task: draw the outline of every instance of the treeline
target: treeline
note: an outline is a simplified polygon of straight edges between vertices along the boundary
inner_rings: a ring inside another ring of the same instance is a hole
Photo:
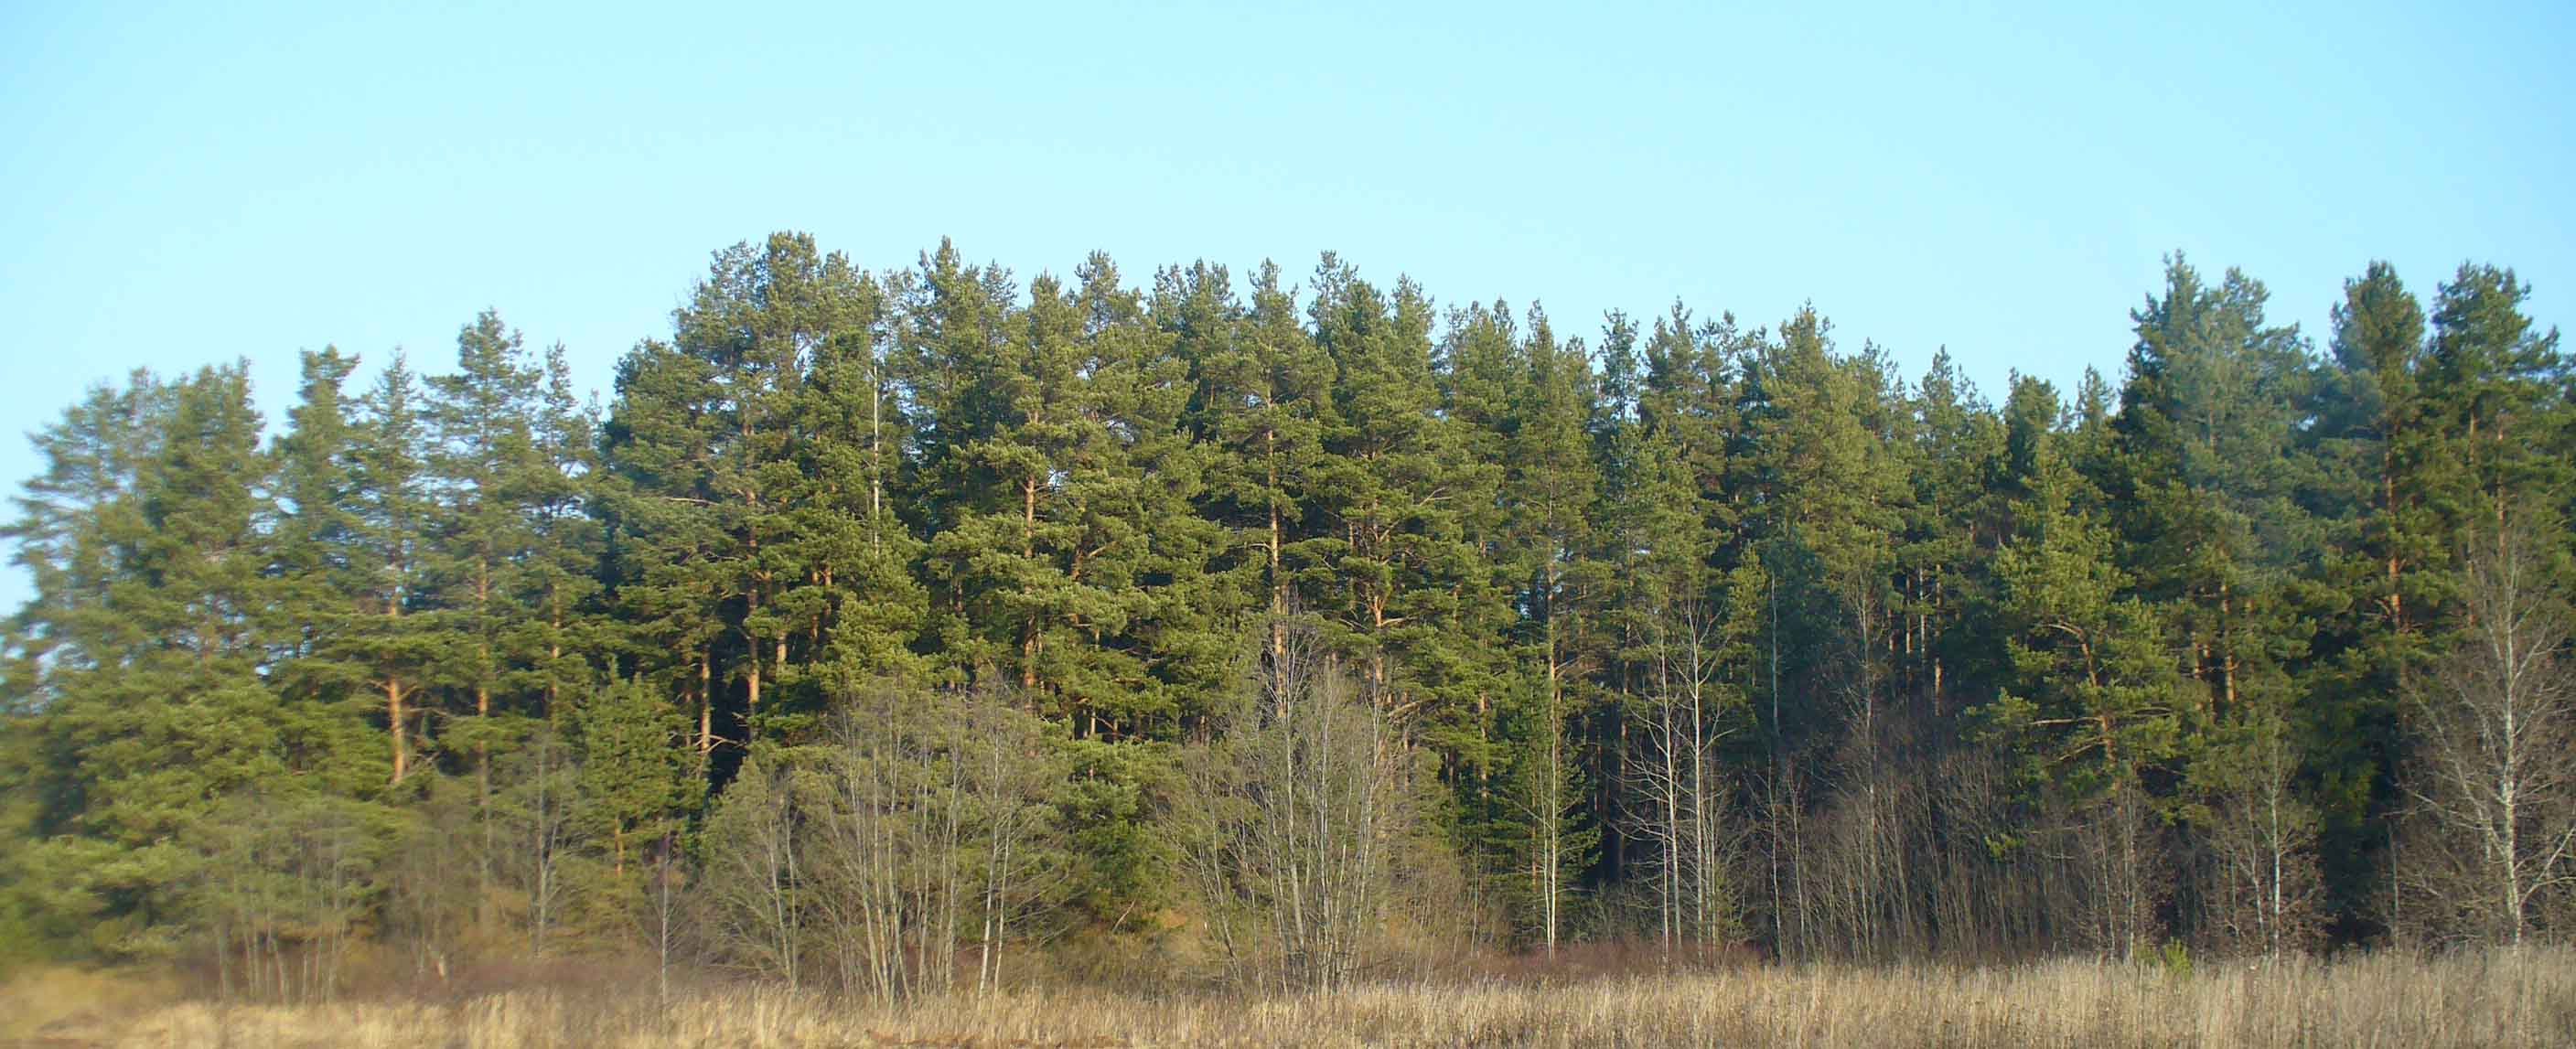
[[[1334,984],[1402,959],[1595,939],[1858,960],[2518,940],[2576,930],[2576,690],[2566,666],[2576,377],[2512,271],[2465,265],[2424,301],[2382,263],[2346,283],[2324,343],[2268,319],[2262,284],[2173,261],[2135,319],[2126,375],[2066,390],[2020,375],[1992,402],[1942,357],[1909,382],[1876,345],[1847,349],[1813,308],[1766,329],[1686,310],[1608,318],[1589,343],[1497,301],[1441,309],[1410,280],[1380,287],[1329,254],[1305,282],[1196,263],[1132,286],[1104,256],[1024,285],[943,245],[910,268],[871,273],[786,233],[720,252],[671,329],[625,356],[604,410],[490,312],[462,328],[452,369],[424,376],[398,354],[353,391],[354,356],[310,351],[282,426],[265,425],[240,364],[101,387],[33,437],[44,459],[9,530],[37,594],[10,622],[0,754],[0,940],[57,956],[210,958],[230,985],[288,995],[329,989],[350,957],[390,951],[441,972],[456,957],[648,948],[889,996],[1018,974],[1021,960],[1122,953],[1261,982]]]

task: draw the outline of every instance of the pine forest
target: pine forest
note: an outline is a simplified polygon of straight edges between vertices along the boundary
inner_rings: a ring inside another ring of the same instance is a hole
[[[2257,278],[2175,255],[2137,302],[2121,374],[1978,389],[1945,352],[1916,376],[1810,307],[1774,322],[1695,303],[1574,320],[1518,303],[1448,300],[1326,253],[1310,272],[1191,263],[1138,274],[1096,254],[1065,272],[976,263],[950,244],[875,270],[786,232],[719,251],[669,323],[596,377],[485,311],[435,353],[306,349],[297,389],[252,391],[246,361],[123,377],[29,427],[40,456],[5,530],[34,596],[8,620],[0,689],[0,950],[20,961],[181,966],[231,995],[312,1002],[381,970],[444,978],[482,964],[610,957],[884,1003],[1085,979],[1305,993],[1500,962],[1543,967],[1617,951],[1664,966],[2254,959],[2576,939],[2575,369],[2514,270],[2483,264],[2403,278],[2385,263],[2297,297],[2332,303],[2330,331],[2281,323]]]

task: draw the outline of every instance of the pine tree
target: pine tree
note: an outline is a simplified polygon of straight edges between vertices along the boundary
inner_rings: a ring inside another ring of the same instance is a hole
[[[2190,644],[2182,670],[2203,686],[2190,720],[2200,751],[2185,758],[2203,795],[2191,810],[2206,822],[2204,842],[2274,849],[2276,860],[2312,865],[2313,812],[2290,786],[2305,759],[2271,742],[2305,727],[2293,679],[2309,658],[2318,614],[2335,600],[2323,584],[2327,528],[2309,511],[2318,482],[2311,450],[2294,438],[2310,430],[2316,370],[2296,329],[2266,324],[2264,286],[2233,270],[2211,287],[2179,256],[2168,265],[2166,294],[2133,315],[2140,333],[2118,422],[2127,551],[2142,594],[2161,605],[2175,634]],[[2203,853],[2206,886],[2197,910],[2205,928],[2230,897],[2286,903],[2281,861],[2250,866],[2222,853]],[[2285,943],[2287,914],[2260,908],[2255,939],[2269,946]],[[2231,827],[2225,822],[2259,810],[2263,828]],[[2255,875],[2271,884],[2249,886],[2233,878]],[[2260,806],[2246,791],[2280,799]]]
[[[281,661],[289,679],[297,675],[299,662],[317,657],[323,648],[326,627],[336,622],[348,592],[359,584],[351,554],[357,529],[352,453],[355,436],[344,386],[359,361],[332,348],[302,353],[299,404],[289,412],[289,430],[274,443],[280,509],[273,532],[276,586],[272,597],[286,620],[280,635],[291,639]]]
[[[1476,670],[1483,644],[1451,630],[1462,607],[1476,613],[1490,609],[1490,560],[1469,536],[1470,517],[1491,507],[1497,478],[1492,460],[1475,457],[1454,419],[1441,411],[1442,392],[1432,367],[1431,304],[1408,279],[1387,295],[1359,278],[1355,270],[1329,254],[1319,266],[1309,310],[1317,341],[1336,364],[1335,415],[1340,425],[1327,435],[1326,448],[1336,461],[1328,486],[1338,497],[1327,507],[1335,537],[1313,548],[1331,562],[1307,573],[1316,608],[1326,611],[1332,637],[1358,660],[1363,694],[1390,718],[1437,736],[1436,745],[1455,753],[1476,730],[1494,689]]]
[[[2341,610],[2322,619],[2314,647],[2315,665],[2301,683],[2314,725],[2312,753],[2323,834],[2320,845],[2334,910],[2352,913],[2379,891],[2388,829],[2380,818],[2395,804],[2394,771],[2401,747],[2397,699],[2428,658],[2428,631],[2441,621],[2438,598],[2450,560],[2439,521],[2426,501],[2442,435],[2427,417],[2419,386],[2426,323],[2420,306],[2388,264],[2374,261],[2361,277],[2345,281],[2343,299],[2332,310],[2331,367],[2325,372],[2314,452],[2334,482],[2319,501],[2334,557],[2323,579],[2344,593]]]
[[[1527,337],[1511,349],[1509,414],[1503,438],[1505,561],[1514,575],[1523,665],[1535,665],[1518,757],[1533,876],[1546,948],[1552,957],[1559,937],[1569,880],[1589,869],[1600,832],[1597,821],[1586,817],[1584,737],[1589,675],[1604,659],[1594,644],[1606,571],[1598,560],[1591,525],[1599,482],[1588,425],[1594,414],[1594,379],[1581,343],[1558,345],[1543,313],[1531,309]]]
[[[227,795],[350,756],[298,747],[299,741],[329,734],[285,709],[261,672],[266,656],[268,470],[244,366],[234,364],[165,384],[140,374],[125,391],[100,390],[39,438],[49,469],[20,501],[20,559],[32,563],[44,598],[23,610],[15,622],[11,689],[36,716],[26,754],[33,764],[10,775],[37,803],[30,828],[42,838],[10,866],[65,877],[34,902],[37,924],[83,931],[92,950],[148,955],[168,951],[192,857],[177,841],[182,830],[210,818]]]
[[[1911,452],[1913,489],[1899,561],[1898,629],[1903,691],[1924,697],[1930,716],[1950,714],[1948,691],[1964,668],[1973,680],[1992,669],[1983,665],[1986,631],[1959,628],[1961,621],[1988,600],[1982,569],[2000,538],[1999,509],[1988,488],[2005,455],[2005,425],[1957,370],[1950,355],[1943,349],[1919,383],[1913,401],[1916,428]]]
[[[606,476],[600,495],[608,528],[609,591],[629,646],[649,666],[668,676],[697,712],[696,747],[711,754],[719,741],[718,641],[723,632],[721,567],[714,559],[725,540],[710,483],[711,440],[700,399],[711,382],[709,365],[649,339],[619,363],[616,406],[601,435]]]
[[[355,357],[315,351],[271,442],[239,365],[97,389],[32,438],[43,463],[4,531],[35,590],[0,648],[0,946],[124,960],[210,947],[308,959],[316,988],[361,933],[412,949],[425,967],[513,928],[540,955],[561,930],[613,935],[635,916],[635,873],[695,848],[707,878],[682,912],[747,923],[711,945],[754,968],[929,986],[968,943],[995,969],[1011,941],[1134,931],[1154,913],[1205,913],[1219,938],[1268,905],[1220,786],[1226,760],[1336,758],[1307,772],[1365,787],[1366,864],[1276,878],[1393,906],[1456,879],[1436,926],[1473,940],[1508,928],[1534,946],[1651,931],[1673,955],[1747,934],[1790,957],[2140,949],[2172,933],[2197,950],[2284,952],[2390,936],[2550,934],[2567,893],[2546,706],[2467,651],[2553,630],[2575,554],[2557,515],[2576,508],[2576,376],[2512,270],[2469,264],[2422,304],[2383,262],[2345,284],[2322,356],[2243,273],[2206,277],[2177,255],[2141,308],[2117,386],[2089,369],[2070,395],[2023,375],[1991,406],[1944,350],[1910,383],[1874,343],[1846,353],[1812,307],[1767,330],[1688,312],[1606,317],[1598,352],[1498,300],[1439,311],[1409,279],[1374,286],[1329,254],[1302,295],[1266,264],[1243,287],[1204,261],[1131,289],[1104,255],[1022,285],[946,245],[876,275],[787,232],[720,251],[671,324],[620,361],[610,414],[584,401],[561,346],[539,356],[489,311],[461,329],[454,372],[422,379],[397,355],[359,392]],[[1241,970],[1355,975],[1356,925],[1291,912],[1271,931],[1334,940],[1322,955]],[[867,928],[842,889],[905,885],[902,936],[839,952]],[[1325,749],[1274,732],[1315,696],[1347,690]],[[845,802],[866,795],[919,838],[887,853]],[[883,758],[904,774],[825,804],[823,781]],[[2473,813],[2505,780],[2545,812]],[[1184,834],[1157,826],[1177,787],[1193,797]],[[711,791],[721,832],[690,841]],[[2510,731],[2469,724],[2511,706]]]
[[[1751,650],[1732,630],[1752,623],[1744,616],[1777,609],[1773,582],[1745,526],[1756,501],[1753,433],[1747,424],[1747,367],[1766,335],[1740,329],[1730,314],[1700,323],[1678,302],[1652,325],[1644,347],[1636,411],[1640,437],[1618,456],[1610,517],[1619,533],[1624,684],[1647,742],[1639,770],[1628,777],[1649,787],[1646,835],[1662,854],[1654,861],[1667,939],[1713,940],[1731,929],[1735,919],[1726,880],[1725,844],[1737,831],[1719,824],[1733,790],[1720,748],[1726,739],[1741,736],[1756,694],[1768,697],[1771,726],[1783,723],[1777,675],[1756,675]],[[1780,789],[1787,756],[1773,732],[1770,775],[1765,776],[1773,840],[1784,840]],[[1777,864],[1770,868],[1775,919],[1784,879]],[[1762,666],[1777,670],[1776,643]]]
[[[601,474],[595,403],[585,404],[575,394],[563,345],[548,348],[543,361],[544,388],[535,410],[532,438],[544,468],[530,470],[517,492],[529,542],[519,578],[522,589],[518,602],[525,609],[504,645],[530,661],[521,671],[525,690],[536,693],[540,718],[553,722],[562,693],[588,679],[594,658],[583,655],[604,648],[608,639],[599,632],[592,603],[600,587],[606,538],[599,518]]]
[[[835,551],[841,521],[830,495],[847,478],[832,472],[818,476],[802,456],[815,450],[810,372],[835,342],[865,341],[878,294],[842,256],[820,254],[809,236],[780,232],[758,247],[744,243],[719,253],[687,306],[675,312],[673,343],[640,345],[623,366],[606,446],[621,481],[609,501],[645,540],[631,549],[632,582],[621,581],[619,595],[665,644],[686,654],[672,671],[697,698],[702,749],[716,742],[720,687],[740,682],[739,720],[746,740],[778,711],[780,691],[801,684],[791,644],[827,649],[819,633],[833,595],[815,558]],[[809,688],[792,707],[818,704],[821,695]]]
[[[1127,595],[1084,584],[1083,572],[1099,568],[1089,562],[1120,543],[1144,544],[1143,536],[1104,534],[1113,521],[1091,511],[1119,480],[1115,441],[1092,387],[1096,359],[1085,344],[1086,311],[1052,276],[1042,275],[1030,284],[1031,304],[1011,353],[980,378],[992,388],[983,396],[1004,407],[985,437],[961,447],[956,468],[982,483],[958,494],[956,522],[933,542],[932,557],[965,603],[970,620],[980,625],[977,648],[991,664],[977,673],[1005,673],[1031,697],[1053,697],[1056,714],[1069,720],[1123,708],[1142,671],[1123,652],[1098,644],[1088,625],[1123,627],[1135,608]]]
[[[1793,899],[1777,902],[1813,937],[1836,927],[1824,924],[1832,896],[1871,902],[1840,906],[1838,938],[1862,953],[1884,952],[1899,923],[1894,901],[1917,898],[1889,844],[1903,838],[1891,746],[1899,711],[1888,692],[1887,651],[1895,635],[1894,547],[1910,492],[1897,443],[1899,416],[1885,359],[1874,346],[1848,358],[1833,352],[1828,321],[1810,307],[1789,318],[1759,356],[1747,393],[1753,440],[1777,585],[1811,616],[1793,682],[1805,699],[1788,716],[1806,715],[1804,728],[1784,718],[1779,685],[1772,687],[1776,792],[1804,793],[1801,773],[1817,779],[1822,766],[1800,770],[1787,761],[1793,749],[1832,745],[1836,801],[1850,818],[1812,838],[1789,821],[1801,813],[1775,811],[1772,848],[1796,860],[1787,884]],[[1790,802],[1775,794],[1775,809]]]
[[[799,592],[810,661],[824,669],[816,687],[830,693],[866,680],[916,678],[923,672],[911,647],[922,631],[927,597],[914,570],[923,546],[900,517],[898,496],[907,462],[903,451],[910,431],[888,360],[891,342],[886,294],[872,276],[859,275],[852,289],[848,321],[816,347],[798,408],[802,441],[796,452],[809,483],[798,510],[799,555],[814,585]]]
[[[1823,598],[1837,606],[1848,650],[1835,659],[1850,677],[1839,684],[1857,703],[1860,717],[1874,717],[1881,701],[1881,651],[1894,602],[1892,538],[1901,528],[1903,505],[1910,495],[1902,465],[1890,443],[1897,425],[1883,360],[1873,348],[1858,357],[1836,358],[1830,342],[1830,324],[1810,307],[1783,323],[1777,340],[1765,348],[1753,397],[1760,413],[1753,426],[1763,480],[1772,504],[1766,524],[1775,536],[1813,558]]]
[[[2318,552],[2318,537],[2295,500],[2300,480],[2289,437],[2299,427],[2312,373],[2296,329],[2266,326],[2262,310],[2268,294],[2259,283],[2232,271],[2214,288],[2179,256],[2168,266],[2166,294],[2134,314],[2139,334],[2116,426],[2121,466],[2115,504],[2125,509],[2123,528],[2142,594],[2167,606],[2192,652],[2183,669],[2209,690],[2204,713],[2232,713],[2250,688],[2278,694],[2282,669],[2305,652],[2306,642],[2286,573]]]
[[[925,552],[923,573],[930,590],[929,645],[939,653],[944,677],[960,681],[975,678],[1025,680],[1016,636],[998,640],[990,626],[985,592],[995,577],[1020,575],[1007,559],[1023,548],[1020,564],[1035,558],[1034,498],[1024,498],[1018,507],[1022,542],[1014,542],[1003,490],[1015,479],[998,472],[990,460],[1007,427],[1014,425],[1010,373],[1016,372],[1013,299],[1017,292],[1008,274],[994,266],[979,271],[965,265],[953,244],[943,241],[936,253],[923,253],[918,272],[903,283],[902,378],[909,408],[918,418],[920,508],[928,535],[940,543]],[[1014,629],[1028,633],[1026,617]]]
[[[2344,300],[2334,308],[2332,350],[2349,401],[2329,422],[2342,424],[2340,432],[2355,443],[2371,488],[2367,505],[2369,522],[2359,541],[2377,570],[2368,601],[2390,638],[2403,638],[2417,629],[2409,605],[2420,615],[2425,599],[2419,594],[2410,603],[2409,592],[2421,586],[2409,578],[2409,569],[2438,562],[2441,546],[2427,535],[2433,525],[2422,506],[2429,439],[2419,381],[2426,323],[2421,308],[2388,264],[2374,261],[2363,277],[2345,282]],[[2381,686],[2391,685],[2406,656],[2392,653],[2383,663]]]
[[[2568,413],[2564,395],[2570,367],[2559,351],[2557,330],[2540,332],[2522,308],[2531,291],[2511,270],[2465,264],[2441,289],[2433,310],[2433,332],[2418,382],[2427,413],[2451,440],[2439,478],[2428,500],[2450,528],[2492,535],[2518,500],[2562,499],[2576,479],[2576,468],[2557,453]]]
[[[699,424],[706,433],[705,486],[714,514],[715,541],[707,553],[711,595],[727,608],[722,617],[739,650],[732,676],[743,684],[743,722],[747,740],[772,711],[763,708],[764,686],[775,690],[789,674],[790,637],[822,600],[801,548],[797,510],[811,483],[795,457],[802,440],[797,409],[814,353],[838,334],[864,326],[864,294],[845,258],[820,254],[810,236],[781,233],[757,248],[744,243],[719,255],[688,305],[674,314],[674,349],[705,363],[709,384],[701,393]]]
[[[676,833],[681,819],[696,808],[704,793],[703,760],[690,748],[688,716],[638,677],[605,684],[583,702],[574,721],[581,816],[592,824],[594,836],[607,839],[614,878],[626,876],[630,854],[644,844]]]
[[[1250,307],[1238,314],[1226,299],[1224,270],[1201,268],[1167,277],[1155,309],[1197,374],[1199,393],[1192,433],[1213,447],[1203,514],[1233,530],[1249,606],[1265,610],[1269,663],[1284,659],[1289,617],[1306,606],[1296,578],[1325,563],[1315,543],[1328,537],[1319,520],[1333,466],[1323,443],[1335,422],[1333,361],[1299,325],[1291,290],[1281,287],[1278,267],[1266,263],[1254,274]]]
[[[2143,776],[2176,756],[2187,725],[2188,704],[2167,651],[2166,627],[2151,605],[2125,593],[2133,583],[2113,559],[2113,532],[2087,505],[2086,485],[2059,447],[2054,393],[2043,383],[2027,378],[2018,381],[2006,414],[2013,424],[2012,535],[1996,555],[1995,571],[2012,672],[2004,693],[1977,711],[1992,744],[2007,748],[2027,789],[2071,804],[2113,831],[2107,839],[2066,833],[2080,844],[2117,844],[2119,848],[2078,848],[2075,862],[2099,917],[2087,923],[2098,948],[2123,953],[2151,939],[2166,868],[2151,850],[2141,849],[2137,798]]]
[[[435,538],[425,552],[425,587],[434,591],[436,604],[451,611],[461,650],[450,656],[454,684],[470,695],[474,717],[457,743],[472,752],[479,797],[488,807],[491,751],[509,735],[494,724],[495,693],[506,690],[516,668],[534,662],[533,654],[511,650],[529,610],[521,604],[529,587],[521,578],[536,542],[528,502],[546,489],[560,470],[535,443],[535,399],[543,393],[539,373],[526,358],[521,337],[505,327],[496,312],[487,310],[459,331],[456,371],[428,379],[427,433],[433,436],[423,462],[434,485]]]
[[[1236,622],[1223,601],[1224,581],[1215,573],[1229,539],[1224,528],[1195,513],[1217,456],[1192,441],[1184,425],[1191,392],[1188,361],[1176,351],[1173,338],[1151,322],[1144,297],[1120,284],[1118,272],[1106,255],[1095,253],[1077,273],[1091,351],[1092,411],[1102,416],[1110,437],[1100,479],[1082,497],[1091,537],[1074,563],[1095,590],[1134,593],[1123,631],[1104,621],[1092,624],[1094,643],[1123,649],[1140,667],[1126,707],[1107,711],[1119,733],[1137,735],[1205,712],[1209,695],[1224,685],[1234,666]]]
[[[333,657],[345,663],[383,702],[392,783],[403,782],[423,755],[424,713],[437,688],[456,674],[450,661],[463,646],[446,611],[433,603],[430,541],[436,513],[428,467],[420,452],[428,446],[418,383],[398,351],[365,399],[364,413],[351,446],[353,488],[351,562],[358,567],[334,632]]]
[[[391,776],[386,751],[367,723],[379,707],[381,693],[370,693],[362,668],[345,659],[356,594],[368,583],[357,452],[362,432],[344,388],[359,359],[330,348],[303,356],[299,400],[288,416],[290,428],[276,439],[271,451],[277,508],[269,530],[270,565],[261,624],[270,644],[268,679],[299,718],[307,737],[298,746],[333,756],[310,764],[327,793],[355,797],[372,796]]]

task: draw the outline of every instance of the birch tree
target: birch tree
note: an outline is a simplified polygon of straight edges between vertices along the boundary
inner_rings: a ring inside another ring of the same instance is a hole
[[[2405,780],[2423,842],[2405,852],[2415,866],[2406,875],[2464,938],[2519,945],[2544,926],[2546,912],[2576,881],[2576,682],[2566,663],[2571,621],[2564,597],[2552,584],[2540,540],[2525,526],[2511,520],[2468,560],[2461,600],[2465,622],[2452,652],[2408,698],[2419,749]]]

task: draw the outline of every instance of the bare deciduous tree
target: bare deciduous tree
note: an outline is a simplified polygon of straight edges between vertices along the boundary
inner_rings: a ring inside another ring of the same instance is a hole
[[[362,805],[310,793],[276,796],[243,795],[228,802],[220,817],[191,829],[189,840],[201,864],[192,897],[213,936],[220,985],[226,994],[241,993],[287,1003],[328,999],[336,992],[346,957],[378,886],[376,878],[382,835]]]
[[[813,860],[807,869],[816,889],[808,899],[846,989],[884,1000],[955,986],[963,950],[972,947],[978,991],[999,988],[1014,928],[1045,908],[1066,870],[1051,841],[1058,824],[1048,799],[1065,774],[1037,719],[1003,696],[903,690],[879,685],[854,692],[833,722],[831,745],[810,756],[800,783],[810,815]]]
[[[2061,833],[2071,846],[2075,922],[2083,941],[2105,956],[2131,958],[2162,941],[2164,929],[2159,914],[2173,883],[2166,831],[2145,789],[2132,774],[2124,772],[2116,776],[2096,799],[2055,814],[2065,828]]]
[[[2275,955],[2310,948],[2320,931],[2319,899],[2323,888],[2316,860],[2317,816],[2296,793],[2297,753],[2280,718],[2264,716],[2247,725],[2228,753],[2205,764],[2225,771],[2210,791],[2203,835],[2209,858],[2209,898],[2203,901],[2206,938],[2225,948]]]
[[[2418,916],[2451,925],[2454,935],[2520,945],[2536,928],[2542,908],[2576,884],[2576,682],[2565,661],[2571,621],[2563,596],[2551,585],[2542,545],[2525,526],[2508,523],[2468,561],[2462,594],[2464,621],[2457,647],[2408,697],[2419,746],[2404,783],[2415,804],[2413,828],[2422,841],[2407,844],[2405,880],[2431,907]]]
[[[643,931],[654,948],[656,959],[656,1002],[658,1007],[668,1007],[671,964],[681,928],[678,922],[682,900],[681,889],[688,873],[680,860],[677,833],[667,830],[651,848],[651,868],[648,892],[649,924]]]
[[[746,760],[710,814],[707,825],[708,873],[703,897],[712,945],[732,965],[797,984],[799,980],[803,930],[803,887],[800,880],[795,783],[787,761],[773,755],[756,754]]]
[[[502,763],[507,784],[496,799],[490,818],[504,844],[493,865],[498,881],[524,902],[529,955],[543,956],[568,900],[566,861],[581,840],[577,811],[579,769],[562,738],[550,730],[540,730],[520,752]]]
[[[1640,720],[1645,752],[1633,772],[1644,799],[1635,833],[1655,850],[1648,862],[1657,900],[1659,940],[1668,956],[1680,948],[1721,944],[1735,937],[1739,915],[1729,869],[1735,830],[1726,820],[1729,788],[1716,750],[1737,728],[1727,708],[1741,702],[1741,693],[1718,682],[1718,624],[1700,600],[1679,601],[1670,614],[1652,617],[1648,625],[1653,671],[1647,716]]]
[[[1412,754],[1311,635],[1291,632],[1263,676],[1261,702],[1224,723],[1222,738],[1184,752],[1184,783],[1170,823],[1215,937],[1237,981],[1287,987],[1339,988],[1353,980],[1402,895],[1402,856],[1416,816],[1411,780]]]

